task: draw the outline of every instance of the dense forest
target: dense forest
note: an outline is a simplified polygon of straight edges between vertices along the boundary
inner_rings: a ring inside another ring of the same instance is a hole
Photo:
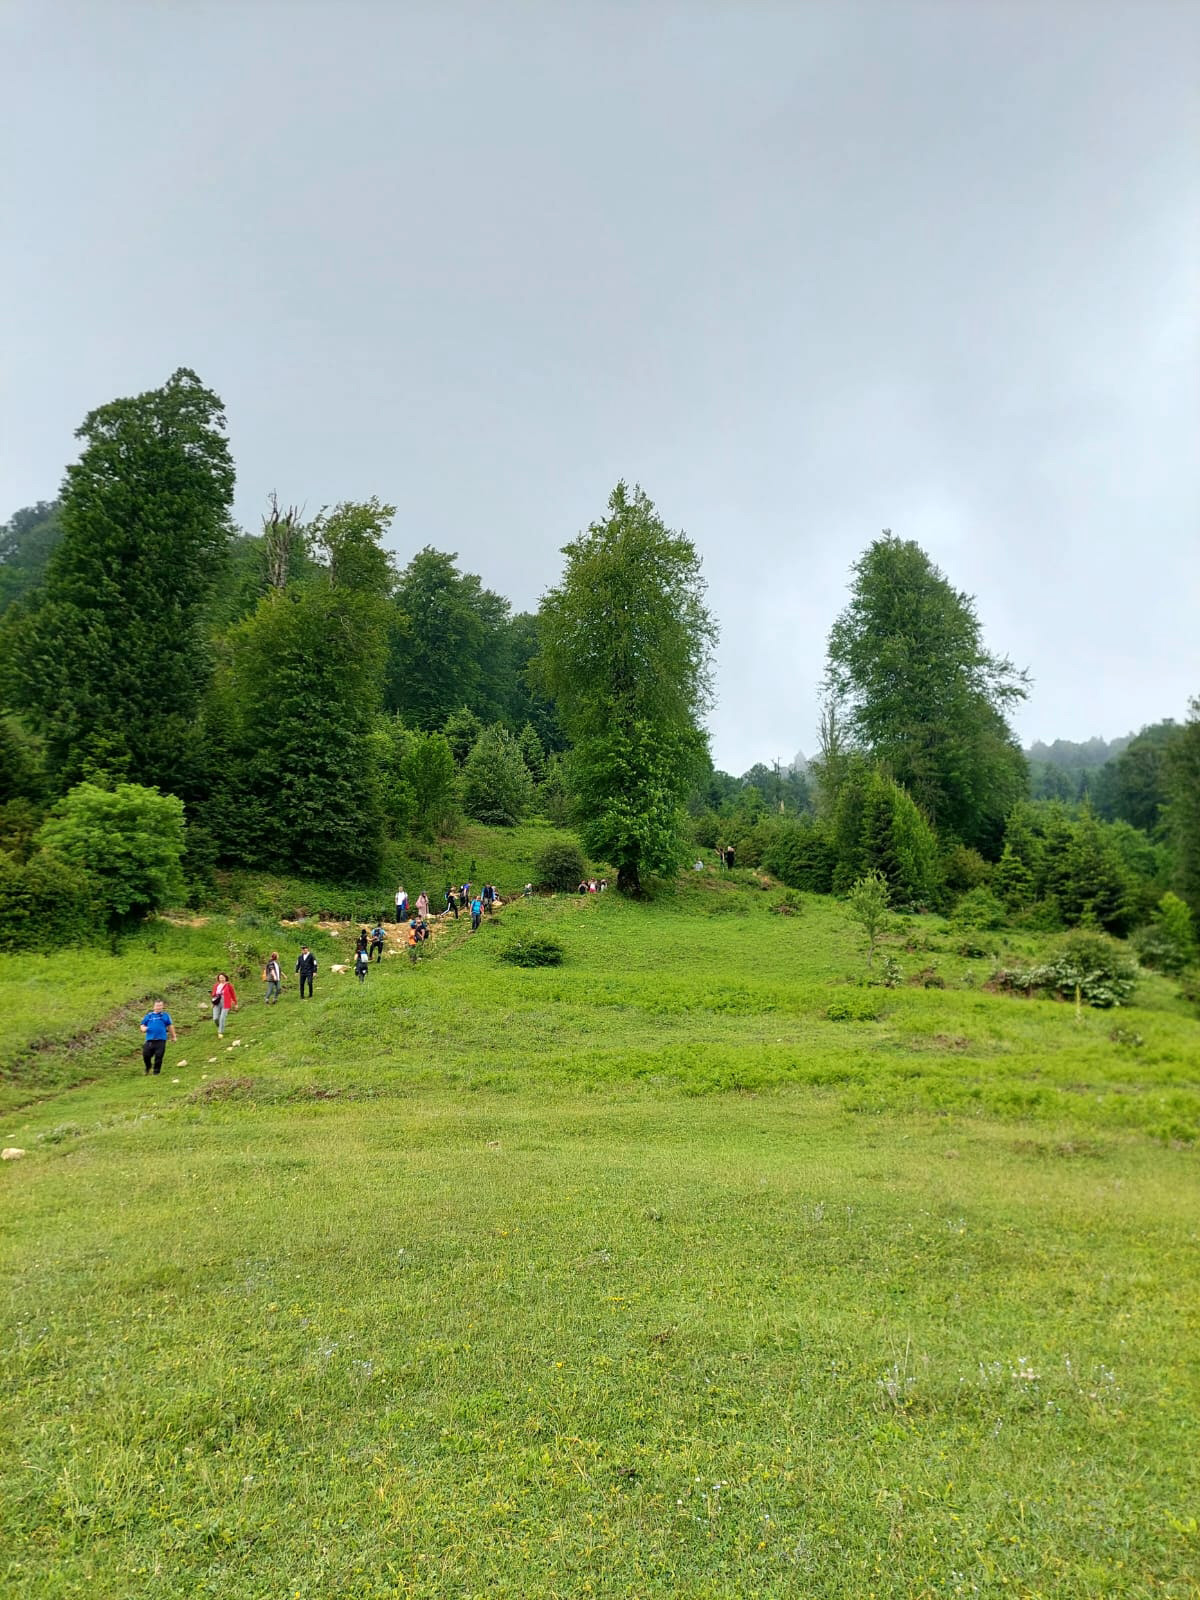
[[[396,511],[374,498],[338,504],[308,519],[274,496],[253,534],[232,525],[234,468],[220,400],[184,369],[158,390],[98,407],[80,426],[81,451],[55,499],[17,511],[0,530],[0,940],[7,947],[61,941],[184,897],[201,904],[223,868],[235,865],[373,882],[395,841],[421,844],[453,833],[463,815],[504,826],[533,813],[576,827],[593,858],[618,868],[623,888],[668,875],[699,848],[732,847],[738,866],[766,868],[790,887],[834,894],[876,876],[894,905],[965,910],[978,921],[1138,933],[1145,960],[1176,966],[1192,955],[1190,909],[1200,910],[1200,702],[1183,725],[1167,719],[1120,739],[1018,747],[1008,716],[1029,689],[1025,676],[984,648],[972,598],[956,590],[916,544],[884,532],[855,563],[846,607],[831,622],[818,753],[732,775],[713,769],[703,728],[716,630],[692,545],[664,527],[646,496],[619,484],[602,519],[565,548],[566,568],[535,614],[519,612],[448,552],[423,547],[400,566],[386,548]]]

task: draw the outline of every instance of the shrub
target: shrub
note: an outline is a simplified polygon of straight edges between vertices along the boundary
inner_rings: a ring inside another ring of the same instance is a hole
[[[986,887],[976,887],[961,896],[954,910],[952,921],[957,928],[995,930],[1005,926],[1007,915],[1005,905]]]
[[[1137,931],[1132,940],[1140,962],[1144,965],[1170,975],[1179,975],[1187,969],[1195,958],[1196,946],[1191,913],[1186,903],[1171,891],[1160,899],[1151,924]]]
[[[991,986],[1002,991],[1030,995],[1039,994],[1073,1000],[1077,991],[1083,1003],[1102,1009],[1125,1004],[1133,993],[1137,978],[1136,966],[1115,941],[1100,933],[1077,929],[1063,938],[1049,961],[1027,969],[1002,969],[993,975]]]
[[[832,1000],[825,1009],[825,1017],[831,1021],[877,1021],[881,1014],[881,1008],[878,1001],[866,995],[852,993]]]
[[[111,791],[86,782],[75,786],[57,803],[36,836],[36,842],[53,856],[87,873],[94,879],[108,915],[115,920],[141,915],[183,898],[186,889],[181,864],[185,841],[183,801],[174,796],[135,784],[119,784]]]
[[[872,871],[865,874],[853,884],[847,897],[849,915],[860,927],[866,947],[868,966],[872,964],[876,947],[883,935],[888,923],[888,885],[880,872]]]
[[[511,941],[499,952],[499,961],[524,968],[532,968],[562,965],[564,953],[562,946],[547,936],[531,935]]]
[[[535,884],[539,889],[560,892],[572,892],[587,875],[586,863],[579,845],[572,839],[560,839],[549,842],[538,855],[535,865]]]
[[[43,850],[38,852],[23,864],[0,850],[0,950],[49,949],[68,944],[78,944],[95,937],[105,926],[106,909],[93,878],[84,870]]]
[[[946,852],[943,865],[946,886],[954,894],[966,893],[988,883],[990,868],[978,851],[957,843]]]

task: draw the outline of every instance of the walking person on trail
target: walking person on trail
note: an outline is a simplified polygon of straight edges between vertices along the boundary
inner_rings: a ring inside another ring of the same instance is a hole
[[[414,966],[417,964],[418,956],[419,932],[416,920],[413,918],[407,931],[407,945],[410,963]]]
[[[303,946],[297,961],[295,969],[300,978],[300,997],[304,999],[306,984],[309,998],[313,996],[313,979],[318,969],[317,959],[308,946]]]
[[[429,902],[427,892],[422,890],[417,899],[416,906],[419,921],[427,919],[429,910]]]
[[[398,925],[408,917],[408,899],[407,892],[403,885],[399,885],[395,895],[396,921]]]
[[[453,886],[447,888],[445,895],[446,905],[445,909],[447,914],[452,912],[455,920],[458,920],[459,912],[459,901]]]
[[[354,970],[360,985],[365,982],[369,964],[368,949],[364,946],[356,951]]]
[[[377,962],[381,962],[386,936],[381,921],[372,928],[368,957],[374,956]]]
[[[367,952],[369,945],[369,937],[367,928],[364,926],[357,937],[355,948],[356,955],[360,952]]]
[[[151,1010],[143,1018],[139,1027],[144,1039],[142,1050],[145,1074],[159,1075],[163,1063],[167,1038],[176,1043],[177,1035],[171,1016],[165,1011],[163,1001],[156,1000]]]
[[[482,900],[477,896],[471,903],[471,921],[472,931],[478,930],[481,920],[483,908]]]
[[[264,998],[265,1003],[269,1005],[277,1003],[281,990],[281,970],[277,951],[271,953],[263,970],[263,979],[266,985],[266,990]]]
[[[218,976],[211,993],[213,1012],[213,1020],[216,1025],[219,1037],[223,1037],[225,1023],[230,1011],[237,1009],[238,1002],[235,990],[227,975],[222,972]]]

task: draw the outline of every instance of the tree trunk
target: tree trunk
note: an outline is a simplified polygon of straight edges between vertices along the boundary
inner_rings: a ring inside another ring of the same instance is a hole
[[[641,891],[639,871],[636,863],[621,863],[618,869],[617,888],[619,892],[633,896],[639,895]]]

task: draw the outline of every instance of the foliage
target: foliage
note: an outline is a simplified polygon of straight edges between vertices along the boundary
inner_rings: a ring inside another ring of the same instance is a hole
[[[564,548],[566,568],[562,582],[545,596],[540,615],[542,648],[537,667],[539,679],[555,698],[563,728],[572,742],[569,762],[584,845],[593,856],[616,863],[620,889],[637,892],[643,874],[664,874],[674,869],[683,855],[683,805],[707,748],[699,720],[710,699],[710,654],[717,630],[704,604],[699,558],[689,539],[668,531],[646,495],[619,483],[610,497],[607,517]]]
[[[533,783],[540,783],[545,774],[546,764],[546,753],[535,729],[531,723],[526,722],[522,728],[518,737],[518,746],[527,770]]]
[[[856,880],[847,894],[847,907],[850,917],[859,927],[866,947],[868,966],[872,965],[875,951],[889,924],[889,887],[882,873],[872,869]]]
[[[191,372],[181,368],[162,388],[105,405],[89,414],[76,434],[86,442],[80,460],[68,468],[61,501],[62,537],[49,559],[45,588],[6,617],[4,645],[14,701],[45,739],[48,764],[63,784],[91,771],[147,775],[189,794],[200,781],[197,716],[209,668],[200,621],[227,548],[234,479],[221,401]]]
[[[1176,887],[1195,915],[1200,918],[1200,696],[1190,702],[1188,719],[1167,750],[1165,766],[1165,782],[1168,801],[1166,821],[1176,858]]]
[[[1108,820],[1121,820],[1150,835],[1157,828],[1167,800],[1167,750],[1181,730],[1172,719],[1143,728],[1101,771],[1090,791],[1098,813]]]
[[[227,751],[203,819],[220,842],[224,857],[266,866],[284,865],[300,850],[310,872],[333,875],[369,875],[378,865],[383,823],[380,775],[369,738],[378,725],[387,605],[375,592],[338,584],[326,575],[296,590],[269,591],[253,614],[229,633],[209,709],[210,742]],[[371,568],[365,552],[347,562],[351,571]],[[381,535],[368,528],[363,535],[369,545]]]
[[[96,937],[105,926],[107,910],[94,877],[84,868],[41,849],[23,861],[0,849],[0,951],[45,950],[82,944]]]
[[[960,844],[953,844],[943,855],[943,876],[947,890],[952,894],[961,894],[988,884],[992,869],[978,852]]]
[[[395,580],[391,557],[381,544],[396,513],[395,508],[372,497],[368,502],[342,502],[331,511],[319,516],[308,531],[308,536],[325,562],[328,586],[332,590],[349,590],[360,595],[370,595],[382,599],[388,595]]]
[[[995,930],[1003,927],[1007,920],[1007,911],[1003,902],[986,887],[978,887],[961,896],[954,909],[952,921],[957,928]]]
[[[790,888],[816,893],[831,892],[835,857],[830,829],[823,821],[810,816],[792,817],[767,817],[743,835],[736,829],[725,828],[726,841],[735,844],[738,862],[749,866],[760,865]]]
[[[1002,818],[1027,784],[1024,760],[1004,717],[1007,708],[1025,696],[1027,680],[1008,660],[992,656],[983,647],[973,599],[951,586],[918,545],[885,532],[856,563],[850,602],[830,631],[826,685],[835,706],[845,712],[848,734],[877,761],[883,761],[940,833],[989,854],[999,854]]]
[[[463,768],[463,800],[467,813],[479,821],[494,825],[510,826],[522,820],[532,801],[534,787],[518,741],[504,725],[495,724],[484,729],[471,751]]]
[[[1194,923],[1189,907],[1181,898],[1169,891],[1162,898],[1150,924],[1137,930],[1132,941],[1139,960],[1144,966],[1173,975],[1182,974],[1196,959],[1197,949]]]
[[[561,752],[556,752],[547,759],[544,777],[538,787],[537,799],[543,813],[548,820],[558,826],[565,826],[572,820],[574,809],[574,796],[565,760]]]
[[[483,722],[468,706],[462,706],[448,717],[442,730],[449,745],[456,763],[460,766],[464,763],[483,730]]]
[[[5,525],[0,526],[0,616],[15,602],[43,583],[50,557],[63,535],[58,502],[39,502],[16,511]]]
[[[402,768],[402,774],[411,798],[413,826],[419,837],[427,839],[452,833],[457,823],[460,796],[458,774],[450,747],[444,735],[439,732],[413,735]]]
[[[178,797],[136,784],[118,784],[112,791],[87,782],[75,786],[56,804],[34,840],[42,850],[93,879],[106,914],[115,921],[141,915],[180,900],[185,888],[181,864],[185,841],[183,803]]]
[[[1011,841],[1006,840],[1000,859],[993,872],[992,887],[994,893],[1008,911],[1017,911],[1031,902],[1034,892],[1034,881],[1032,873],[1015,850]]]
[[[1002,969],[992,976],[992,985],[999,990],[1030,995],[1041,994],[1067,1000],[1073,999],[1077,993],[1084,1004],[1103,1009],[1127,1004],[1137,984],[1137,967],[1116,941],[1101,934],[1081,929],[1065,935],[1048,961],[1024,969]]]
[[[888,775],[858,758],[848,762],[838,795],[832,823],[832,840],[836,861],[831,883],[835,892],[842,892],[863,873],[878,872],[886,879],[893,903],[921,907],[936,903],[941,893],[940,862],[936,836],[910,796]]]
[[[548,843],[537,857],[534,882],[539,889],[556,892],[573,892],[588,873],[584,856],[578,846],[573,840],[562,838]]]
[[[547,936],[530,934],[511,941],[500,950],[498,959],[507,964],[528,968],[562,965],[565,951],[559,942]]]

